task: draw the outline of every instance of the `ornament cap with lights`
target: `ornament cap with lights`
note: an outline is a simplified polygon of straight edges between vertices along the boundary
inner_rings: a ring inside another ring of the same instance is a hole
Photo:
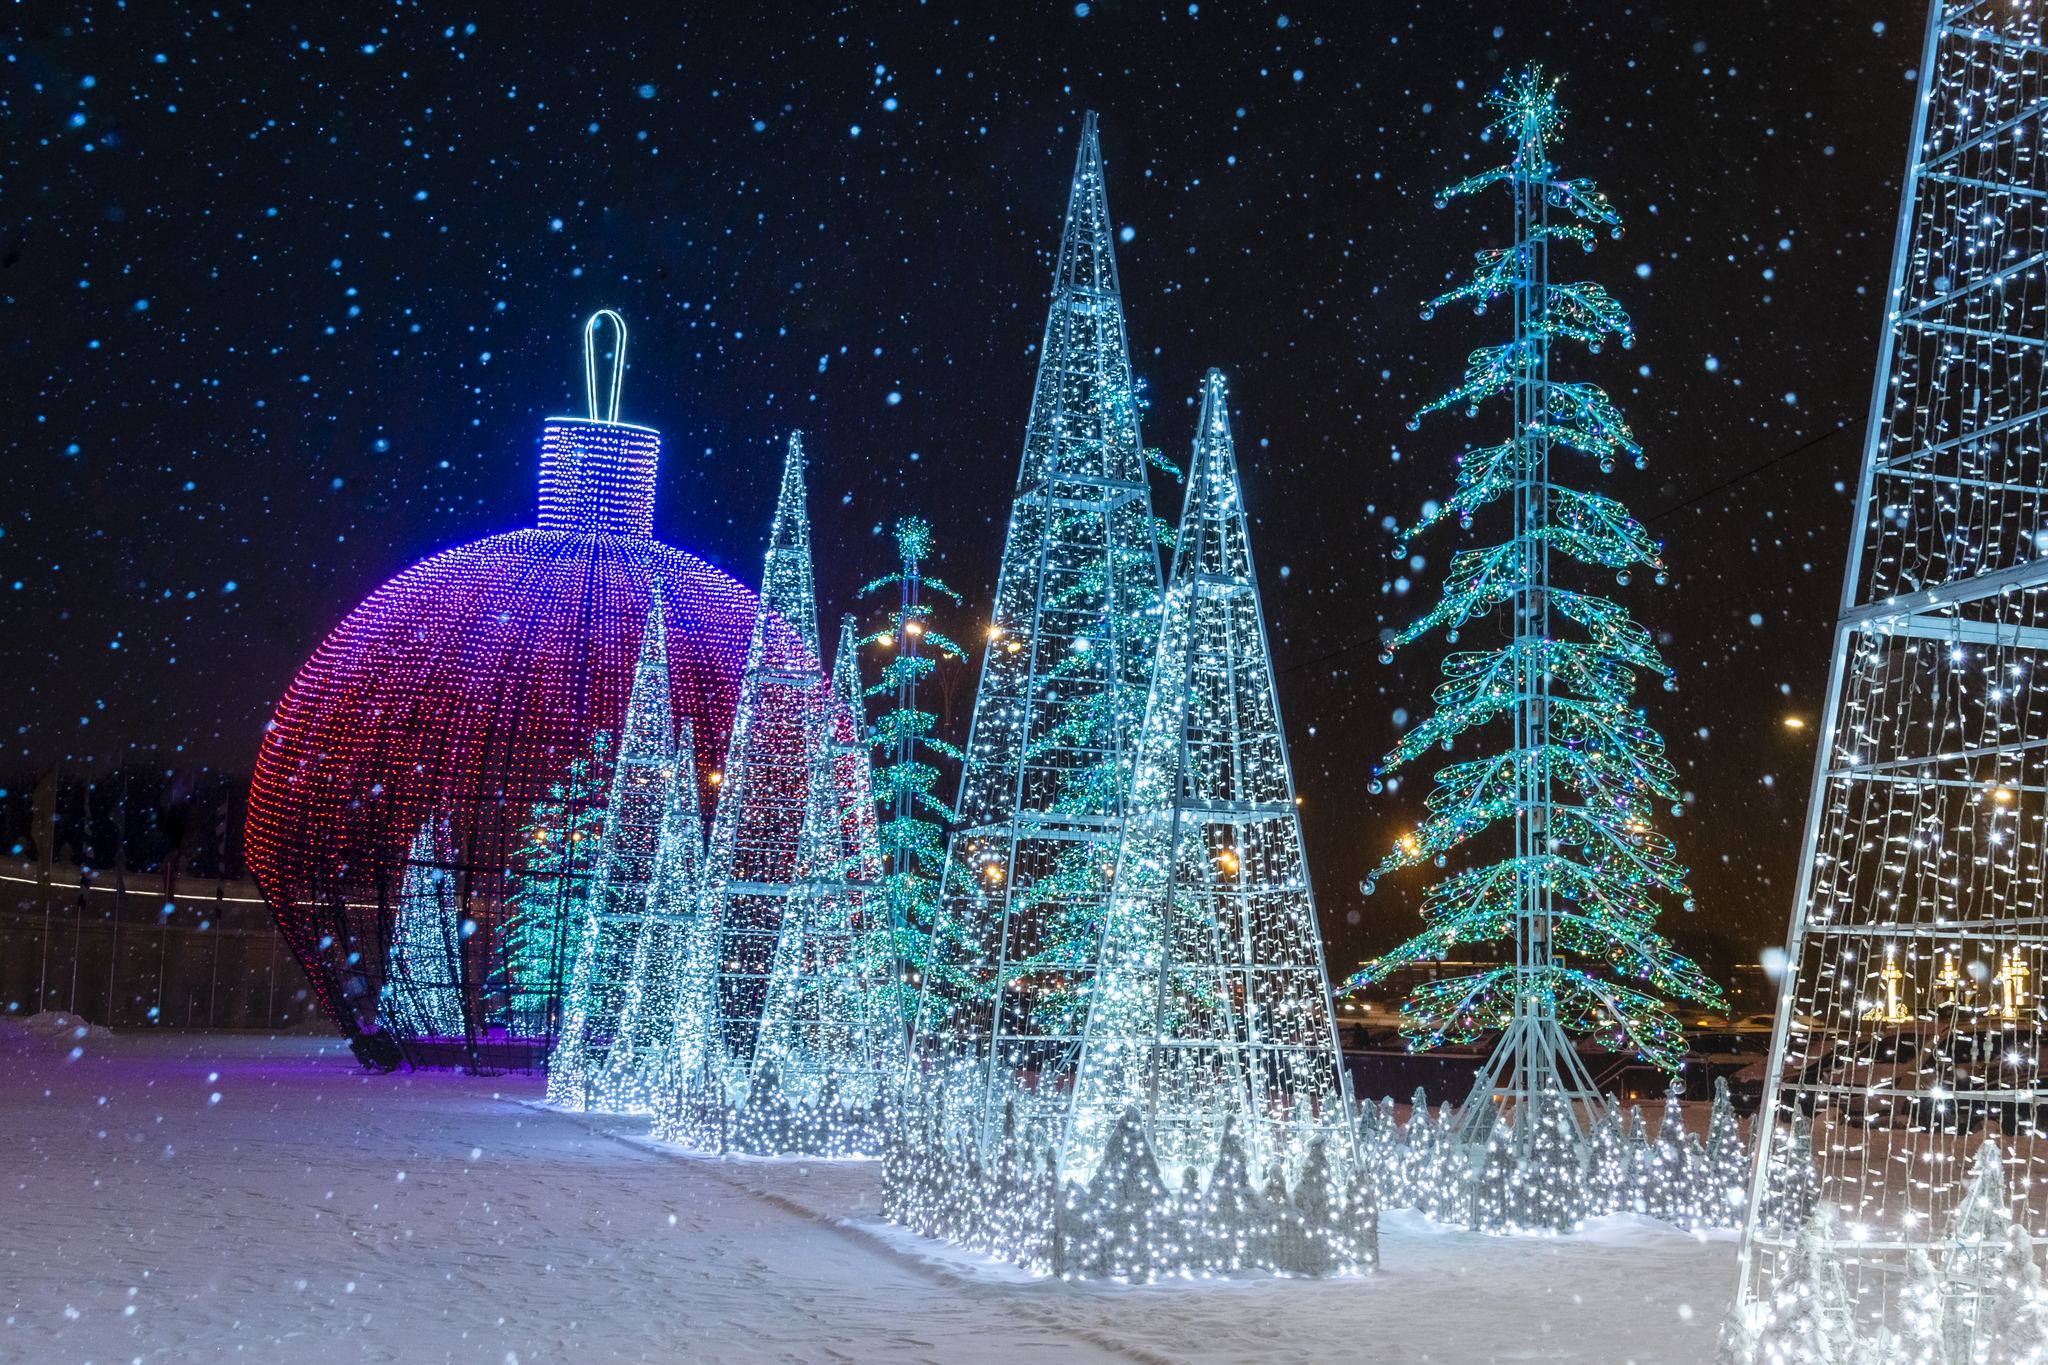
[[[659,432],[617,420],[626,362],[626,328],[622,317],[608,308],[593,314],[584,327],[586,391],[590,418],[551,417],[543,424],[538,525],[544,530],[651,537],[660,447]],[[615,333],[613,365],[608,386],[601,391],[598,370],[597,338],[602,323],[609,321]]]

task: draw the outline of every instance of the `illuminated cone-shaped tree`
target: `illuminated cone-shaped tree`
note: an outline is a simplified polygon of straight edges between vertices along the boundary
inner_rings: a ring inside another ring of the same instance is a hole
[[[874,771],[874,797],[889,812],[879,831],[881,850],[887,860],[887,903],[908,957],[916,950],[910,936],[928,932],[938,873],[943,866],[946,823],[952,812],[933,791],[941,773],[928,756],[960,761],[960,750],[933,735],[937,717],[919,706],[918,688],[945,657],[965,659],[960,646],[930,626],[926,589],[960,600],[959,595],[921,567],[933,549],[930,523],[914,517],[899,520],[893,529],[902,567],[862,587],[863,595],[893,585],[899,588],[900,602],[866,641],[889,652],[880,679],[866,694],[890,697],[894,704],[876,723],[871,741],[885,761]]]
[[[1938,1264],[1942,1338],[1948,1362],[1986,1362],[1991,1355],[1991,1310],[2001,1288],[2013,1222],[2007,1195],[2003,1156],[1997,1142],[1987,1138],[1979,1146],[1967,1191],[1951,1215],[1943,1256]],[[2001,1361],[2015,1358],[2002,1354]]]
[[[2044,1290],[2041,1272],[2031,1236],[2018,1223],[2008,1228],[2006,1253],[1993,1283],[1990,1299],[1982,1314],[1982,1338],[1990,1365],[2038,1365],[2048,1358],[2048,1290]]]
[[[682,1075],[683,1058],[676,1044],[689,982],[689,951],[699,918],[704,841],[692,726],[686,718],[679,726],[677,748],[641,923],[626,971],[618,1025],[596,1085],[595,1108],[614,1113],[655,1113],[670,1102]]]
[[[707,950],[714,974],[710,999],[700,1003],[710,1024],[705,1031],[716,1050],[709,1060],[738,1090],[753,1052],[768,971],[792,879],[809,778],[810,731],[822,678],[776,657],[768,639],[771,619],[786,621],[817,659],[818,637],[800,433],[791,435],[764,565],[762,590],[710,836],[706,890]]]
[[[410,848],[393,926],[385,988],[385,1006],[396,1029],[420,1037],[466,1037],[460,917],[455,871],[456,858],[447,821],[436,817],[423,823]]]
[[[842,789],[834,780],[834,761],[842,744],[830,714],[842,704],[837,693],[820,692],[812,734],[809,789],[797,855],[795,892],[788,902],[768,979],[752,1071],[756,1099],[770,1083],[797,1112],[780,1150],[832,1156],[880,1154],[882,1108],[903,1074],[906,1036],[896,986],[895,937],[881,876],[881,859],[870,827],[851,822]]]
[[[952,841],[928,952],[918,1032],[919,1048],[961,1059],[964,1070],[950,1111],[970,1128],[978,1152],[997,1141],[1005,1105],[1014,1094],[1023,1106],[1020,1122],[1058,1115],[1079,1040],[1081,988],[1095,966],[1095,941],[1123,815],[1130,737],[1140,717],[1149,676],[1160,579],[1158,532],[1151,510],[1095,117],[1084,120],[1029,423],[970,732]]]
[[[1700,1213],[1705,1222],[1719,1226],[1739,1224],[1742,1216],[1748,1165],[1743,1148],[1739,1126],[1725,1077],[1717,1077],[1705,1149],[1706,1156],[1700,1183]]]
[[[1404,1033],[1418,1043],[1467,1042],[1495,1030],[1502,1035],[1460,1130],[1469,1143],[1491,1130],[1496,1104],[1527,1105],[1554,1085],[1583,1135],[1600,1099],[1568,1033],[1593,1033],[1674,1070],[1684,1047],[1680,1026],[1659,997],[1718,1002],[1719,989],[1652,928],[1664,896],[1691,903],[1673,845],[1654,829],[1655,805],[1678,797],[1661,739],[1631,700],[1637,670],[1669,674],[1648,635],[1619,604],[1564,585],[1572,566],[1612,572],[1622,584],[1638,564],[1662,573],[1659,546],[1620,502],[1563,485],[1562,456],[1572,451],[1607,473],[1618,459],[1642,460],[1637,440],[1599,386],[1552,378],[1553,341],[1633,343],[1630,320],[1598,283],[1552,283],[1549,250],[1560,239],[1591,249],[1598,226],[1619,232],[1619,217],[1589,181],[1564,179],[1549,158],[1563,121],[1553,81],[1531,66],[1488,96],[1513,160],[1449,188],[1443,199],[1501,185],[1513,204],[1511,244],[1480,253],[1472,280],[1429,303],[1424,316],[1453,301],[1511,300],[1512,338],[1472,353],[1464,382],[1416,416],[1458,407],[1473,416],[1482,402],[1503,396],[1513,407],[1508,440],[1460,456],[1455,493],[1402,536],[1402,545],[1444,516],[1505,515],[1508,539],[1455,555],[1440,603],[1392,639],[1382,659],[1433,629],[1505,632],[1498,646],[1449,654],[1435,714],[1410,731],[1375,770],[1384,773],[1496,720],[1512,728],[1507,748],[1439,770],[1426,821],[1399,839],[1372,878],[1431,861],[1486,833],[1496,849],[1432,887],[1422,909],[1426,932],[1364,967],[1349,984],[1376,982],[1405,965],[1444,958],[1454,944],[1512,940],[1511,961],[1492,971],[1429,982],[1404,1002]]]
[[[1826,1213],[1817,1211],[1805,1221],[1772,1298],[1755,1312],[1731,1320],[1723,1358],[1798,1365],[1832,1365],[1869,1359],[1855,1327],[1855,1303],[1848,1289]]]
[[[602,837],[578,929],[564,1002],[563,1030],[548,1060],[548,1101],[578,1109],[598,1107],[595,1084],[617,1033],[638,943],[647,922],[648,894],[677,768],[665,633],[658,594],[644,630],[612,774]]]
[[[1233,448],[1224,375],[1213,368],[1206,377],[1184,508],[1161,614],[1156,663],[1142,723],[1135,736],[1135,765],[1062,1151],[1063,1178],[1086,1181],[1126,1112],[1140,1116],[1163,1172],[1214,1166],[1225,1120],[1235,1114],[1238,1134],[1256,1170],[1282,1159],[1293,1176],[1317,1136],[1346,1177],[1357,1161],[1333,1017]]]

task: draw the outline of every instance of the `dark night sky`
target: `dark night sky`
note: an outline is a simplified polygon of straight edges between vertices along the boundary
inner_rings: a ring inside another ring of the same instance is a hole
[[[1411,932],[1423,879],[1410,873],[1363,900],[1355,883],[1418,812],[1425,779],[1368,797],[1369,766],[1427,700],[1437,646],[1379,666],[1377,631],[1425,609],[1459,533],[1443,527],[1418,542],[1422,571],[1390,565],[1383,521],[1446,491],[1457,451],[1500,438],[1500,417],[1405,422],[1502,323],[1457,309],[1424,324],[1416,307],[1506,226],[1499,193],[1436,211],[1433,191],[1498,159],[1477,101],[1512,62],[1568,71],[1562,166],[1598,180],[1624,214],[1628,236],[1560,265],[1605,282],[1634,314],[1638,347],[1568,361],[1619,399],[1651,461],[1605,482],[1667,540],[1672,582],[1611,590],[1668,643],[1680,690],[1644,694],[1694,802],[1671,830],[1695,869],[1699,912],[1665,924],[1720,973],[1784,931],[1813,740],[1783,723],[1818,709],[1887,266],[1925,11],[1893,0],[1740,5],[1144,4],[823,6],[485,7],[400,4],[203,9],[41,2],[12,7],[0,75],[0,326],[5,699],[16,768],[152,745],[165,764],[247,771],[270,707],[323,634],[385,578],[433,551],[531,521],[540,418],[582,409],[578,328],[595,307],[619,308],[634,329],[623,415],[666,433],[657,533],[756,581],[785,433],[806,431],[823,610],[833,620],[889,556],[883,521],[913,510],[936,522],[945,575],[985,614],[1016,468],[1081,110],[1100,110],[1134,362],[1150,389],[1145,439],[1184,459],[1204,367],[1226,369],[1314,876],[1337,970]],[[1158,479],[1157,512],[1179,514],[1171,480]]]

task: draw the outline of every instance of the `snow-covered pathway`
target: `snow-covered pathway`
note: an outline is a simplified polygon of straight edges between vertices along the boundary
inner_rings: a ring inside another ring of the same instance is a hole
[[[1732,1279],[1732,1247],[1634,1223],[1549,1242],[1480,1238],[1391,1214],[1382,1237],[1386,1271],[1371,1279],[1120,1288],[1036,1282],[875,1222],[878,1175],[872,1163],[726,1162],[678,1156],[518,1102],[538,1098],[537,1080],[424,1073],[368,1076],[331,1040],[154,1035],[84,1041],[78,1058],[0,1022],[0,1362],[453,1360],[486,1362],[912,1360],[990,1365],[1035,1360],[1475,1362],[1513,1360],[1705,1362]]]

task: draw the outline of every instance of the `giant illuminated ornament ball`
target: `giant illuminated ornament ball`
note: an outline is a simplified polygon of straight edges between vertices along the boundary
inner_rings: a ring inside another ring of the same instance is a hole
[[[625,359],[624,322],[608,311],[592,316],[583,333],[590,418],[548,418],[541,433],[538,525],[442,551],[398,575],[366,599],[322,643],[287,690],[261,743],[250,796],[246,860],[328,1015],[367,1063],[527,1069],[539,1065],[559,1023],[569,910],[591,878],[584,852],[623,714],[643,633],[657,596],[666,632],[672,707],[694,729],[700,789],[711,807],[751,636],[758,598],[736,579],[652,535],[660,433],[617,420]],[[814,673],[810,650],[777,618],[769,623],[765,664]],[[617,329],[608,386],[600,386],[598,338],[607,320]]]

